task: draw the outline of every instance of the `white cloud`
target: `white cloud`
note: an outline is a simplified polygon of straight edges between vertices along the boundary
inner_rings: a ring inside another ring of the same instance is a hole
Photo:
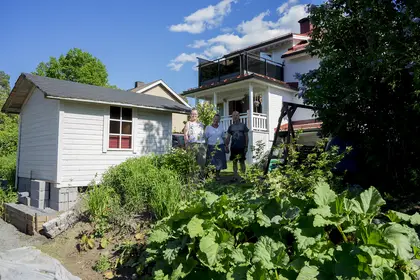
[[[182,54],[170,62],[182,65],[181,66],[175,65],[168,65],[174,70],[179,71],[184,63],[192,62],[197,64],[196,56],[208,59],[214,59],[230,52],[279,36],[292,32],[299,33],[299,20],[307,16],[305,9],[305,5],[292,5],[299,0],[289,0],[287,3],[288,5],[278,17],[277,19],[269,20],[266,18],[270,15],[269,11],[262,12],[251,19],[240,23],[234,31],[221,34],[207,40],[197,40],[189,47],[194,47],[198,49],[202,49],[201,53]],[[185,60],[177,59],[181,56],[195,57],[193,60]],[[280,10],[281,5],[277,10]]]
[[[207,42],[204,40],[195,40],[193,44],[189,44],[188,47],[195,48],[201,48],[207,45]]]
[[[171,25],[169,29],[174,32],[186,32],[194,34],[202,33],[207,29],[211,29],[218,26],[222,23],[224,17],[231,12],[231,4],[236,2],[236,0],[223,0],[216,5],[209,5],[208,7],[200,9],[196,11],[188,16],[184,18],[184,23],[177,24],[175,25]]]
[[[298,3],[299,0],[290,0],[284,3],[280,6],[277,9],[278,14],[281,15],[289,9],[290,5],[292,5]]]
[[[224,33],[228,33],[233,31],[233,28],[229,27],[224,27],[219,30]]]
[[[169,64],[167,65],[171,70],[176,71],[180,71],[183,65],[188,62],[196,62],[198,54],[194,53],[189,54],[183,53],[179,55],[175,58],[176,59],[171,60]]]
[[[280,14],[282,14],[286,11],[289,6],[289,3],[285,2],[287,3],[283,3],[280,7],[277,8],[277,12]]]
[[[205,57],[213,58],[224,55],[225,54],[228,52],[224,45],[215,45],[205,50],[203,53]]]
[[[202,33],[205,29],[205,26],[203,22],[195,22],[193,23],[186,23],[174,25],[173,24],[170,28],[170,30],[174,32],[186,32],[194,34]]]

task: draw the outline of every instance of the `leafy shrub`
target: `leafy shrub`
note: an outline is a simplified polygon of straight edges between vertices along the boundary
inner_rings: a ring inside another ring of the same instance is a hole
[[[231,196],[224,195],[218,196],[209,192],[201,192],[200,197],[183,206],[177,213],[159,222],[149,236],[146,252],[142,255],[138,273],[158,279],[351,279],[415,279],[415,267],[410,260],[419,256],[420,241],[415,231],[407,225],[420,225],[420,214],[411,216],[391,211],[382,216],[387,220],[373,219],[381,214],[380,209],[385,203],[376,189],[372,187],[355,196],[347,192],[336,194],[325,182],[320,182],[309,192],[302,193],[286,191],[280,197],[277,192],[256,193],[254,189]]]
[[[15,183],[16,165],[16,155],[17,154],[13,153],[6,156],[0,156],[0,179],[3,179],[8,181],[8,186],[10,187],[14,187]]]
[[[187,184],[193,182],[197,175],[200,170],[200,168],[195,158],[194,152],[190,149],[182,149],[176,148],[178,149],[172,149],[169,153],[162,155],[156,157],[156,165],[161,168],[169,169],[177,173],[177,174],[183,181],[183,182]]]
[[[280,148],[287,151],[288,155],[287,160],[287,164],[281,164],[268,175],[268,183],[271,188],[280,190],[281,191],[287,190],[300,191],[305,191],[311,189],[315,184],[321,180],[325,181],[331,185],[331,187],[343,189],[341,184],[342,182],[342,178],[333,173],[336,165],[337,165],[347,152],[339,154],[338,147],[332,147],[330,151],[326,151],[324,149],[327,139],[322,139],[324,140],[318,141],[312,152],[305,157],[303,157],[299,151],[300,145],[295,143],[289,144],[283,144]]]
[[[175,172],[164,167],[160,168],[155,165],[156,159],[151,156],[143,156],[145,157],[132,158],[116,166],[109,169],[103,176],[102,185],[112,188],[119,197],[121,206],[128,212],[132,214],[144,211],[150,211],[155,214],[159,219],[173,213],[177,208],[179,203],[185,198],[186,194],[183,190],[183,186],[178,176]]]
[[[94,270],[98,272],[102,272],[102,273],[110,269],[111,268],[111,264],[107,256],[103,255],[101,255],[99,259],[93,267]]]
[[[3,217],[4,213],[4,203],[16,203],[18,199],[18,197],[17,193],[14,189],[10,188],[8,188],[4,190],[0,188],[0,217]]]

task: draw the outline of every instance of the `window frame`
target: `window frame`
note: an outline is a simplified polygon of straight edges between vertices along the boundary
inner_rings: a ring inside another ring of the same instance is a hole
[[[134,112],[133,108],[129,107],[115,106],[109,106],[109,115],[108,122],[107,137],[108,149],[106,150],[113,151],[134,151],[134,126],[135,124],[133,120],[134,118]],[[131,142],[130,144],[131,148],[111,148],[110,145],[110,137],[113,136],[119,136],[119,147],[121,147],[122,136],[126,136],[131,137]],[[123,134],[122,126],[124,122],[127,123],[131,123],[131,134]],[[111,117],[111,109],[112,107],[119,108],[120,112],[120,117],[121,118],[117,119]],[[124,120],[123,118],[122,111],[125,107],[125,109],[130,109],[131,111],[131,120]],[[111,133],[111,122],[115,121],[113,122],[119,122],[119,129],[120,133]]]

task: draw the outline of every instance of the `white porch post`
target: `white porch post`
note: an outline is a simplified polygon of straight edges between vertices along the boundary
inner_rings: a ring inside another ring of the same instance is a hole
[[[213,104],[215,109],[217,110],[217,92],[214,92],[213,95]]]
[[[250,82],[249,87],[249,122],[249,130],[252,131],[253,131],[253,109],[254,103],[253,90],[253,86]]]
[[[249,114],[248,118],[249,122],[249,129],[248,140],[249,138],[248,145],[248,152],[247,161],[252,164],[254,160],[253,159],[253,146],[254,144],[253,139],[254,133],[253,122],[253,118],[254,112],[253,114],[254,101],[254,97],[253,86],[250,82],[249,87]]]
[[[224,106],[223,113],[226,118],[229,114],[228,103],[227,101],[226,101],[223,102]]]

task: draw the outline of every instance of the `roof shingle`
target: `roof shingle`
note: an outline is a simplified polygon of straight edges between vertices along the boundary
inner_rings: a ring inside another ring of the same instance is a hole
[[[25,78],[31,82],[44,93],[46,97],[52,97],[66,99],[73,99],[81,101],[94,101],[111,104],[114,103],[126,104],[127,106],[142,107],[153,109],[163,109],[178,112],[189,112],[191,109],[177,102],[164,98],[150,95],[136,94],[130,91],[121,90],[90,85],[73,82],[34,75],[26,73],[22,73],[20,78]]]

